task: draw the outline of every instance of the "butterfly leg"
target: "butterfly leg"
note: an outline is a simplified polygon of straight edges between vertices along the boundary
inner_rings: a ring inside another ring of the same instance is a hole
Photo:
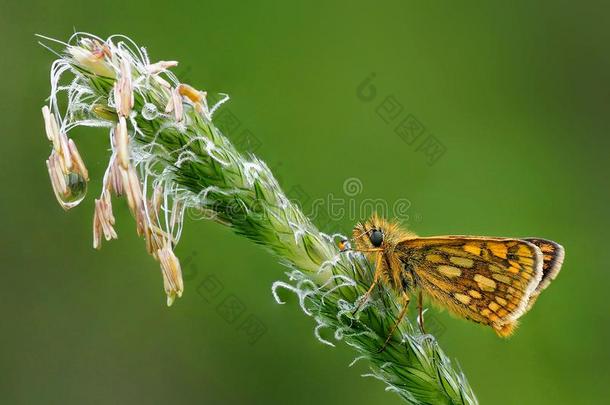
[[[424,327],[423,306],[423,296],[422,291],[419,291],[418,298],[418,323],[421,333],[424,334],[426,333]]]
[[[391,339],[402,320],[407,313],[408,305],[410,301],[410,297],[407,293],[403,292],[402,300],[403,298],[402,308],[395,323],[389,333],[382,347],[378,351],[377,353],[380,353],[384,351],[387,345]]]
[[[377,252],[375,263],[375,268],[374,272],[373,281],[367,292],[363,295],[361,300],[354,311],[353,310],[352,315],[354,315],[360,310],[362,306],[368,299],[374,288],[378,284],[381,274],[381,269],[382,253],[380,249],[372,250],[372,251]]]

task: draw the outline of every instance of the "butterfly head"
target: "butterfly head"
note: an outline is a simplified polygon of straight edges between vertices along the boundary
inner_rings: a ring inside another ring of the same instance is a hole
[[[371,218],[366,221],[358,223],[353,230],[353,237],[355,244],[357,250],[386,249],[395,246],[398,241],[404,238],[406,233],[400,229],[398,223],[388,221],[375,214]]]

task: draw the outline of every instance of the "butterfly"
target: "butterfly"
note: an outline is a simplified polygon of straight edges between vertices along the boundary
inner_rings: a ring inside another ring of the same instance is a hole
[[[387,344],[406,312],[412,294],[418,293],[419,325],[424,332],[422,308],[423,295],[458,316],[491,327],[500,337],[510,336],[517,326],[519,318],[529,311],[540,294],[557,276],[563,263],[564,248],[555,242],[539,238],[503,238],[468,236],[451,236],[421,237],[400,228],[398,224],[375,215],[367,221],[357,224],[353,231],[355,249],[374,259],[375,267],[373,282],[355,312],[366,301],[377,284],[382,282],[403,297],[402,309],[386,343]]]

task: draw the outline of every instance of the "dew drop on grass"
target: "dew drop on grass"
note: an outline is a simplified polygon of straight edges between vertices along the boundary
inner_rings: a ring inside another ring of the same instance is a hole
[[[65,209],[69,209],[74,207],[82,201],[86,195],[87,189],[87,182],[84,177],[77,173],[72,172],[64,176],[67,187],[67,192],[59,196],[60,202]]]
[[[142,108],[141,113],[144,119],[149,120],[149,121],[155,119],[158,115],[158,111],[156,105],[155,105],[151,103],[146,103]]]

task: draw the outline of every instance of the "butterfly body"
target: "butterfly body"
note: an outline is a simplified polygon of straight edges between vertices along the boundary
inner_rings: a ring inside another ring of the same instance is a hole
[[[396,223],[374,216],[369,220],[354,227],[355,248],[376,258],[375,282],[384,283],[405,296],[408,304],[408,296],[416,292],[422,293],[438,304],[460,317],[492,327],[498,335],[505,337],[511,334],[516,327],[518,319],[530,309],[540,293],[557,276],[563,260],[563,248],[554,242],[538,238],[521,239],[461,236],[421,237],[401,229]]]

